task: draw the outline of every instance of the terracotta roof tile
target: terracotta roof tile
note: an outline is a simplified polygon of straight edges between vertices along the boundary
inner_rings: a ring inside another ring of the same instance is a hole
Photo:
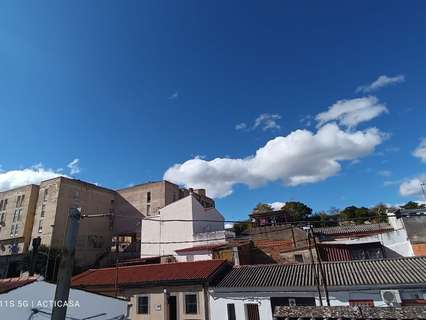
[[[10,278],[0,279],[0,294],[8,292],[31,283],[37,280],[37,277],[18,277],[14,278]]]
[[[206,261],[184,262],[160,264],[125,266],[116,268],[91,269],[72,278],[72,286],[84,286],[82,287],[93,286],[114,285],[115,283],[118,269],[118,284],[141,284],[152,284],[164,282],[185,281],[206,281],[217,271],[227,263],[223,260],[208,260]]]

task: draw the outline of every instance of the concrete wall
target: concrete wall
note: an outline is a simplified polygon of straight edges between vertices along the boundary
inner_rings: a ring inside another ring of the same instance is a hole
[[[4,226],[0,226],[0,256],[7,256],[13,254],[21,254],[27,252],[30,242],[36,204],[38,191],[38,186],[34,185],[28,185],[26,186],[3,192],[0,192],[0,202],[4,203],[7,198],[7,205],[5,210],[0,209],[0,221],[3,216]],[[11,247],[13,243],[18,243],[18,250],[13,253]],[[12,226],[17,226],[18,230],[16,234],[11,235],[11,230]],[[17,198],[24,196],[22,203],[17,204]],[[15,222],[13,220],[15,214]]]
[[[152,220],[142,220],[142,226],[141,257],[164,255],[174,255],[176,250],[185,248],[201,244],[205,244],[209,242],[204,240],[215,239],[218,237],[223,237],[224,223],[224,217],[214,208],[203,208],[192,194],[186,197],[170,204],[159,211],[159,215],[150,218]],[[175,221],[167,222],[167,220],[176,220],[174,219],[185,220],[211,220],[219,222],[209,222],[197,221],[199,222]],[[150,243],[148,242],[162,242],[162,244]],[[167,244],[163,242],[177,242]],[[199,243],[192,241],[199,240]],[[218,242],[213,240],[211,242]]]
[[[168,320],[168,308],[166,296],[163,289],[166,289],[170,296],[176,296],[177,304],[177,319],[182,320],[205,320],[205,295],[202,286],[196,286],[163,287],[145,288],[141,288],[128,290],[121,294],[125,296],[130,296],[130,300],[131,306],[129,315],[132,320]],[[185,293],[197,294],[197,314],[185,314]],[[137,314],[137,296],[148,296],[149,302],[149,314]]]
[[[9,320],[34,319],[48,319],[52,310],[50,303],[53,301],[56,285],[41,281],[37,281],[33,283],[0,295],[0,300],[4,304],[0,306],[1,310],[1,318]],[[74,307],[67,307],[67,317],[77,319],[81,319],[97,315],[96,320],[106,320],[118,316],[127,314],[127,301],[99,295],[76,289],[71,289],[69,299],[74,303]],[[49,314],[38,314],[31,316],[32,312],[32,308],[39,309]],[[10,304],[6,307],[6,301]],[[98,314],[105,313],[105,315]]]
[[[113,211],[114,200],[115,195],[114,191],[76,180],[61,177],[49,180],[41,183],[38,197],[37,206],[32,234],[33,238],[40,236],[42,240],[42,244],[58,248],[62,246],[64,239],[68,216],[68,211],[70,207],[80,207],[83,214],[107,214]],[[81,267],[90,266],[102,255],[110,249],[112,240],[112,217],[107,217],[87,218],[81,219],[76,246],[76,265]],[[48,190],[47,199],[44,198],[45,190]],[[42,230],[39,229],[40,223],[42,219]],[[42,211],[44,211],[44,217],[42,217]]]

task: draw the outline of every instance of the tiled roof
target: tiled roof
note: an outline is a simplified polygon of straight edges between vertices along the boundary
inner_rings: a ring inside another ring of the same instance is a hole
[[[381,285],[398,285],[419,284],[426,285],[426,257],[412,257],[405,258],[378,260],[365,260],[333,262],[326,262],[322,263],[329,287]],[[292,265],[264,265],[235,267],[216,287],[233,288],[242,287],[246,288],[273,287],[287,288],[304,287],[315,287],[314,275],[315,275],[314,267],[310,264],[296,264]]]
[[[18,277],[14,278],[10,278],[0,279],[0,294],[8,292],[31,283],[37,280],[37,277]]]
[[[329,235],[344,235],[349,234],[364,233],[383,232],[393,230],[392,226],[386,223],[382,223],[378,224],[373,224],[351,225],[344,226],[326,227],[314,228],[314,233],[318,234]]]
[[[189,252],[204,251],[208,251],[222,247],[228,245],[225,243],[217,243],[215,244],[208,244],[190,247],[181,249],[175,250],[176,253],[184,253]]]
[[[211,276],[222,268],[227,263],[223,260],[210,260],[206,261],[186,262],[175,263],[126,266],[115,268],[91,269],[72,278],[72,286],[78,287],[79,286],[85,287],[92,286],[103,286],[114,285],[116,280],[118,269],[118,285],[133,285],[131,284],[146,285],[167,282],[167,283],[183,281],[207,281]]]

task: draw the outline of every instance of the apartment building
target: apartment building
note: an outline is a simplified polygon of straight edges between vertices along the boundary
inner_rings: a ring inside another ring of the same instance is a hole
[[[93,215],[100,214],[112,214],[105,216],[81,219],[77,238],[75,259],[77,265],[81,267],[86,267],[95,264],[101,257],[109,252],[111,245],[113,233],[113,213],[115,198],[115,191],[78,180],[62,177],[52,179],[41,182],[36,207],[34,221],[32,231],[32,238],[41,237],[41,244],[46,246],[60,248],[63,244],[68,218],[68,212],[70,207],[77,207],[81,208],[83,214]]]
[[[16,265],[19,261],[18,256],[27,251],[30,243],[33,222],[38,192],[39,187],[35,185],[29,185],[2,192],[0,192],[0,276],[14,275],[12,269],[16,269]]]

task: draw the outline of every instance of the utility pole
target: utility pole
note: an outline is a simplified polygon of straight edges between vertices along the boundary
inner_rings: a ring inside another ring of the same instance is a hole
[[[59,267],[54,302],[51,320],[65,320],[69,295],[71,278],[73,269],[76,240],[79,228],[79,224],[81,217],[81,208],[70,208],[69,210],[68,221],[65,236],[61,259]]]
[[[321,261],[320,251],[319,251],[316,240],[312,225],[311,224],[310,229],[317,257],[318,265],[319,268],[325,293],[326,300],[327,304],[327,306],[330,306],[330,303],[328,289],[327,280]]]

